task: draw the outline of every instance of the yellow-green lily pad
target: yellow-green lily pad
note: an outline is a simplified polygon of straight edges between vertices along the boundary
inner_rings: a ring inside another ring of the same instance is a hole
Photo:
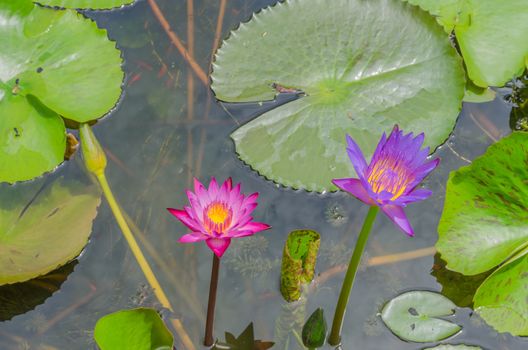
[[[21,183],[15,186],[3,185],[0,189],[0,285],[25,281],[47,273],[67,263],[78,256],[88,241],[92,227],[92,222],[95,217],[100,200],[100,192],[97,186],[67,181],[61,178],[48,185],[45,180],[28,183]]]

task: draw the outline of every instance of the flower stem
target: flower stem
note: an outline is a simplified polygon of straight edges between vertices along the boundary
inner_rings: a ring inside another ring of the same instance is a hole
[[[215,310],[216,298],[218,283],[220,260],[213,252],[213,259],[210,285],[208,306],[205,332],[204,345],[207,346],[212,346],[214,342],[213,334],[214,314]]]
[[[331,332],[327,342],[331,345],[335,346],[339,345],[341,340],[341,331],[344,317],[349,298],[353,285],[356,273],[365,247],[374,221],[379,210],[379,207],[375,206],[371,206],[364,221],[363,226],[361,230],[345,276],[335,312]]]
[[[88,124],[81,124],[80,131],[82,150],[86,168],[96,177],[101,187],[114,216],[131,250],[154,293],[162,306],[173,312],[174,310],[166,295],[139,246],[129,227],[119,206],[112,192],[105,175],[106,161],[106,157],[103,150]],[[182,341],[186,349],[192,350],[196,349],[180,320],[171,318],[171,322]]]

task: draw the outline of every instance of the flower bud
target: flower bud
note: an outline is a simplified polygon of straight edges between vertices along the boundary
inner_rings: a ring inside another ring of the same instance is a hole
[[[92,173],[97,176],[102,175],[104,172],[107,163],[106,156],[101,146],[93,133],[92,129],[86,122],[80,125],[79,130],[83,157],[86,168]]]

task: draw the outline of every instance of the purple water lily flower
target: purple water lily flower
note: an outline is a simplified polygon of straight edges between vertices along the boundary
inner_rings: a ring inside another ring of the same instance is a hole
[[[207,190],[198,180],[194,178],[194,193],[188,190],[187,194],[190,204],[182,210],[167,208],[172,214],[192,231],[178,239],[183,243],[191,243],[205,240],[209,248],[220,258],[229,246],[232,238],[248,236],[271,227],[266,224],[253,221],[251,214],[257,205],[258,192],[247,196],[241,193],[241,185],[237,184],[233,189],[231,177],[219,187],[213,176]]]
[[[424,139],[424,133],[414,137],[412,133],[404,135],[396,124],[388,138],[383,134],[368,166],[361,150],[353,139],[347,134],[347,153],[359,178],[350,178],[336,179],[332,181],[337,187],[351,194],[368,205],[376,205],[403,231],[410,236],[415,235],[403,209],[407,204],[423,200],[429,197],[433,193],[426,189],[416,188],[421,181],[436,168],[440,160],[437,158],[428,162],[429,147],[421,149]]]

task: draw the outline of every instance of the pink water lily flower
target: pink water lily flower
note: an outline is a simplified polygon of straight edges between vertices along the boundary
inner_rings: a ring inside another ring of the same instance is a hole
[[[376,205],[403,231],[410,236],[415,235],[403,209],[407,204],[427,199],[432,194],[431,190],[417,188],[420,182],[431,172],[436,168],[440,160],[437,158],[428,162],[429,147],[421,149],[424,139],[424,133],[414,137],[412,133],[404,135],[396,125],[387,139],[385,132],[376,149],[368,166],[361,150],[353,139],[347,134],[347,153],[359,178],[350,178],[336,179],[332,181],[337,187],[351,194],[368,205]]]
[[[210,249],[220,258],[229,246],[232,238],[248,236],[271,227],[266,224],[253,221],[251,214],[257,205],[258,192],[247,196],[243,195],[240,191],[242,186],[238,183],[233,189],[231,177],[219,187],[213,176],[207,190],[197,179],[194,179],[194,193],[187,189],[187,194],[190,204],[182,210],[167,208],[170,212],[192,231],[178,239],[183,243],[191,243],[205,240]]]

